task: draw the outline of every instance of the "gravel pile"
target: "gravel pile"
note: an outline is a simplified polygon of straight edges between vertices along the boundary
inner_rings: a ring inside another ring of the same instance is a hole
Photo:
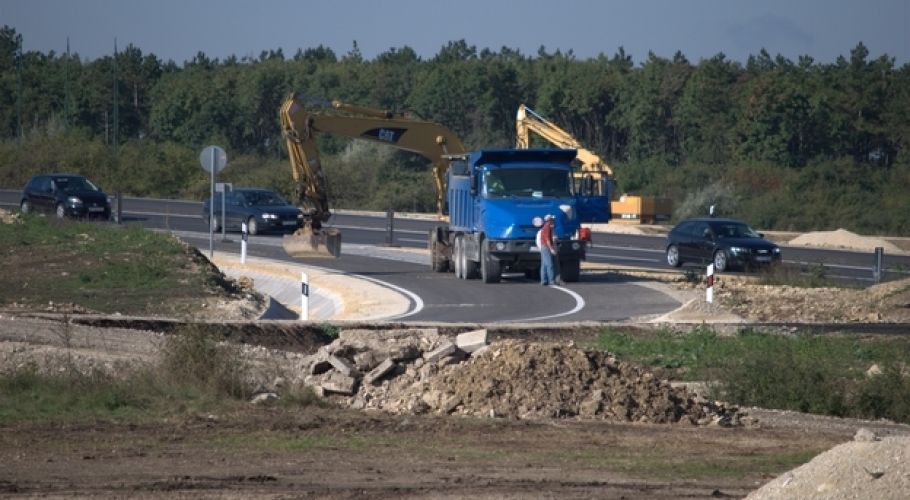
[[[902,500],[910,497],[910,436],[898,436],[879,438],[868,429],[859,429],[853,441],[841,444],[817,456],[809,462],[778,477],[746,497],[750,500],[793,499],[851,499]]]

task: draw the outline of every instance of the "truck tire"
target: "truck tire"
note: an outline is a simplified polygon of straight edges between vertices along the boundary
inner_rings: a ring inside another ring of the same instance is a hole
[[[566,282],[578,282],[580,275],[580,261],[577,259],[571,259],[569,260],[561,260],[559,264],[560,266],[560,274],[559,278]]]
[[[443,254],[440,242],[436,238],[436,230],[430,231],[428,246],[431,258],[431,269],[436,272],[442,273],[448,271],[449,267],[449,262]]]
[[[479,277],[480,272],[479,268],[480,266],[478,262],[472,260],[467,256],[467,252],[463,245],[462,251],[464,255],[464,271],[465,279],[475,279]]]
[[[501,263],[490,254],[485,241],[481,241],[481,261],[480,265],[481,277],[484,283],[498,283],[501,279]]]
[[[453,245],[453,255],[454,271],[456,279],[465,279],[464,270],[464,262],[463,241],[461,236],[456,236]]]

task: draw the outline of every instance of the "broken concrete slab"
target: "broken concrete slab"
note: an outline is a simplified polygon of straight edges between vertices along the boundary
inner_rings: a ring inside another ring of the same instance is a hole
[[[458,349],[469,354],[474,352],[489,344],[487,329],[480,329],[458,334],[454,343]]]
[[[456,345],[449,341],[445,341],[438,347],[432,351],[424,353],[424,359],[429,363],[435,362],[447,356],[454,354],[456,350]]]
[[[364,377],[364,384],[372,384],[392,371],[396,367],[396,363],[391,359],[386,359]]]
[[[346,395],[352,395],[356,392],[357,384],[357,380],[353,377],[345,376],[339,373],[333,373],[324,381],[320,385],[324,392],[341,394]]]
[[[360,374],[356,368],[351,362],[344,358],[332,355],[328,357],[328,361],[335,370],[345,376],[352,377]]]

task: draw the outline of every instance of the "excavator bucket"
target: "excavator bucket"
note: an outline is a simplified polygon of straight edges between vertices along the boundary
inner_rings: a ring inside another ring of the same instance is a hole
[[[293,258],[336,258],[340,256],[341,248],[341,232],[334,228],[325,228],[314,230],[308,226],[304,226],[293,234],[284,236],[282,241],[285,252]]]

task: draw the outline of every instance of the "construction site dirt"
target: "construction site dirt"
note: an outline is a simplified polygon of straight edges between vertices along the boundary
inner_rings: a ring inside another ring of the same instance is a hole
[[[369,383],[362,377],[354,395],[325,392],[319,402],[303,406],[238,402],[217,413],[194,413],[178,407],[164,419],[120,422],[109,418],[71,424],[22,422],[0,428],[0,495],[61,497],[374,498],[690,498],[743,497],[784,472],[837,445],[851,440],[861,427],[881,436],[910,436],[910,426],[751,408],[722,407],[670,388],[644,371],[580,349],[596,335],[593,326],[490,329],[489,345],[463,358],[433,357],[460,329],[390,325],[343,329],[338,339],[327,338],[318,328],[294,329],[277,321],[271,324],[236,323],[227,328],[226,338],[244,343],[245,357],[261,366],[289,368],[281,385],[304,382],[318,386],[334,369],[316,367],[329,356],[348,359],[333,366],[371,373],[379,357],[363,353],[394,352],[399,368]],[[55,354],[96,369],[120,370],[117,360],[138,364],[153,359],[163,330],[94,326],[71,322],[66,346],[60,345],[59,320],[4,315],[0,321],[2,366],[21,364],[30,355],[54,366]],[[626,388],[634,395],[623,401],[652,401],[647,410],[620,413],[606,405],[591,406],[589,394],[599,389],[615,402]],[[408,349],[401,338],[428,338],[421,348]],[[277,382],[263,378],[264,391],[282,391]],[[365,337],[384,337],[384,344],[365,345]],[[268,339],[268,347],[257,345],[256,338]],[[460,396],[454,404],[445,394]],[[488,374],[486,387],[478,374]]]

